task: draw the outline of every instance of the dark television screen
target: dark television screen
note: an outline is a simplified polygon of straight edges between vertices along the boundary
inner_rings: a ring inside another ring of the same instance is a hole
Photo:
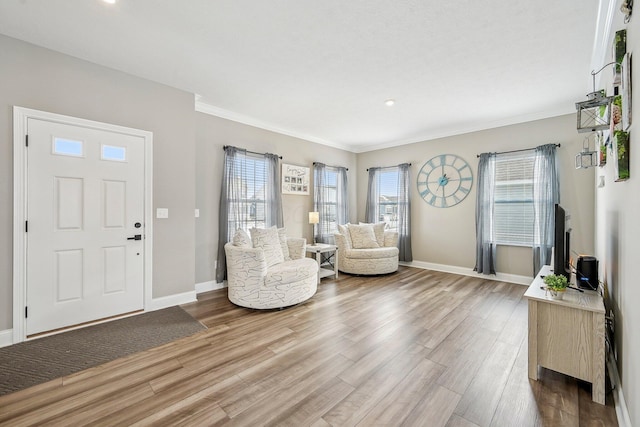
[[[557,275],[563,275],[569,279],[571,274],[570,257],[570,230],[565,230],[566,218],[565,210],[558,204],[555,204],[555,211],[554,246],[554,258],[553,262],[554,268],[554,273]]]

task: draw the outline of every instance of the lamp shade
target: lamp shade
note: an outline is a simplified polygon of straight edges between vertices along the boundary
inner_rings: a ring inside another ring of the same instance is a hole
[[[319,222],[319,212],[309,212],[309,224],[318,224]]]

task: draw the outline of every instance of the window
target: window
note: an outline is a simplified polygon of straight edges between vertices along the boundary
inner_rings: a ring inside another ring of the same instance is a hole
[[[268,153],[263,154],[250,152],[246,150],[231,146],[224,146],[225,153],[224,158],[222,186],[220,197],[219,224],[219,232],[216,277],[217,283],[222,283],[226,276],[227,269],[224,245],[231,240],[238,229],[249,231],[251,227],[262,228],[274,226],[283,227],[282,205],[280,196],[279,167],[279,156]]]
[[[554,238],[553,227],[553,219],[554,204],[560,200],[556,144],[545,144],[532,149],[519,150],[506,153],[483,153],[479,156],[476,213],[476,264],[473,270],[483,274],[496,274],[496,248],[497,244],[516,246],[524,246],[533,248],[533,274],[537,274],[541,267],[549,262]]]
[[[327,166],[321,163],[316,162],[314,165],[314,210],[319,213],[319,222],[314,230],[316,241],[324,243],[334,243],[333,234],[338,232],[338,225],[348,223],[347,181],[347,169],[343,167],[339,167]]]
[[[366,222],[385,222],[387,230],[396,231],[398,238],[399,261],[412,262],[411,235],[411,210],[410,195],[411,191],[410,163],[403,163],[394,167],[379,167],[369,168],[369,181],[365,214]]]
[[[241,228],[248,232],[250,228],[267,228],[266,219],[267,205],[266,196],[266,188],[268,179],[267,172],[267,161],[265,157],[248,153],[238,155],[238,161],[234,163],[234,168],[231,172],[234,180],[233,184],[237,190],[229,201],[228,207],[229,211],[228,220],[228,241],[231,239],[237,228]]]
[[[335,234],[338,230],[337,225],[337,184],[338,174],[336,169],[328,167],[325,170],[325,175],[322,183],[317,190],[323,192],[324,197],[323,202],[319,203],[317,207],[318,211],[326,223],[325,230],[322,230],[320,234]]]
[[[396,167],[379,171],[376,178],[377,182],[378,195],[377,222],[385,222],[387,230],[397,231],[398,225],[398,213],[399,209],[398,200],[398,189],[399,171]]]
[[[499,244],[517,246],[533,246],[534,218],[533,197],[535,152],[531,152],[497,155],[495,163],[494,211],[495,243]]]

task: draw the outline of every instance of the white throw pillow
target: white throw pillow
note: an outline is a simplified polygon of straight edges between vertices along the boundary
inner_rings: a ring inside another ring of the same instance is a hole
[[[349,228],[350,223],[348,223],[344,225],[338,225],[338,229],[340,233],[344,236],[350,246],[352,247],[352,243]]]
[[[373,230],[379,247],[383,247],[384,245],[384,231],[387,223],[383,222],[373,224],[360,222],[359,224],[362,225],[371,225],[373,226]]]
[[[233,246],[247,247],[251,247],[252,242],[250,236],[242,229],[238,229],[234,235],[232,240]]]
[[[265,254],[265,259],[268,267],[284,262],[284,257],[280,243],[279,235],[276,226],[264,229],[258,228],[251,228],[250,230],[253,247],[262,249]]]
[[[361,225],[349,224],[349,231],[351,236],[352,246],[355,249],[367,249],[376,248],[380,247],[377,242],[373,227],[373,225],[369,224]]]
[[[286,229],[284,228],[279,228],[278,230],[279,240],[283,255],[284,260],[286,261],[291,260],[288,244],[287,245]]]

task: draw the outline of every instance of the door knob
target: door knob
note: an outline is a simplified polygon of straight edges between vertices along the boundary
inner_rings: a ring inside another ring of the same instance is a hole
[[[137,234],[132,237],[128,237],[127,240],[142,240],[142,236],[141,234]]]

